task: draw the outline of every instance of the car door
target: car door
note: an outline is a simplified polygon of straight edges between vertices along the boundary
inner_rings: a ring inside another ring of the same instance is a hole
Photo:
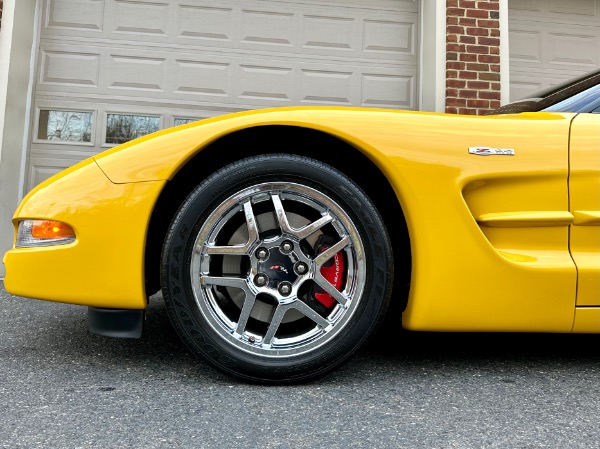
[[[576,321],[574,331],[585,320],[590,331],[595,329],[600,332],[600,109],[597,113],[579,113],[572,122],[570,144],[570,161],[569,193],[570,211],[574,218],[570,230],[570,251],[577,267],[578,277],[578,283],[576,303],[577,308]],[[582,320],[584,314],[586,318]]]

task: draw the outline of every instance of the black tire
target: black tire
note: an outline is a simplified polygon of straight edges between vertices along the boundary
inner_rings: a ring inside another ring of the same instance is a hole
[[[270,384],[294,383],[316,378],[330,371],[349,359],[374,331],[384,316],[391,294],[393,267],[391,244],[384,224],[373,204],[357,185],[340,172],[320,162],[303,157],[283,154],[272,154],[244,159],[223,168],[198,185],[182,205],[171,223],[163,248],[161,275],[163,295],[170,320],[179,335],[189,348],[221,370],[244,380]]]

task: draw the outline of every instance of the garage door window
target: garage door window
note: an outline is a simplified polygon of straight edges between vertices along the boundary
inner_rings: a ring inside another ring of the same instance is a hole
[[[49,110],[41,109],[39,115],[38,128],[38,132],[37,136],[39,140],[62,142],[91,142],[92,138],[92,130],[93,114],[89,112],[58,110]]]
[[[201,119],[193,118],[175,118],[174,121],[174,126],[177,126],[190,123]]]
[[[157,131],[160,129],[160,117],[156,116],[135,115],[113,114],[107,114],[106,139],[106,144],[120,144]]]

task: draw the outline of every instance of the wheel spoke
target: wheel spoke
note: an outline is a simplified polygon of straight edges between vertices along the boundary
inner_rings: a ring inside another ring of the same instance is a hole
[[[263,344],[271,345],[273,339],[281,323],[286,312],[291,309],[295,309],[313,321],[319,326],[326,329],[331,323],[321,316],[304,302],[297,300],[292,303],[284,305],[279,305],[275,311],[263,340]]]
[[[248,320],[249,319],[256,300],[255,296],[247,292],[246,291],[246,296],[244,302],[240,315],[236,328],[236,333],[241,335],[244,333]]]
[[[289,309],[289,306],[281,305],[276,308],[270,323],[266,334],[263,339],[263,344],[270,345],[282,321],[286,311]]]
[[[305,303],[301,301],[295,301],[290,307],[299,311],[316,323],[318,325],[324,328],[328,327],[331,323],[321,316],[309,306]]]
[[[275,195],[271,195],[274,206],[278,222],[282,231],[295,236],[299,239],[304,239],[324,226],[332,221],[334,219],[327,213],[317,220],[301,228],[294,228],[290,225],[285,211],[279,195]]]
[[[324,251],[322,253],[318,254],[314,261],[318,270],[320,270],[321,266],[330,259],[336,254],[344,248],[350,244],[350,240],[348,236],[344,236],[341,240]]]
[[[237,277],[206,276],[200,276],[200,285],[214,285],[228,287],[232,287],[241,289],[248,294],[249,292],[246,279]]]
[[[318,272],[315,275],[314,281],[327,293],[331,296],[339,303],[343,306],[347,306],[346,305],[348,301],[348,297],[338,290]]]
[[[238,288],[244,291],[245,295],[244,301],[235,331],[241,335],[244,331],[256,300],[254,294],[248,289],[246,280],[241,278],[231,277],[201,276],[200,281],[202,285],[216,285],[220,286]]]
[[[259,236],[256,220],[250,201],[248,201],[243,204],[249,239],[248,237],[248,242],[242,245],[220,246],[212,245],[208,245],[206,249],[207,254],[212,255],[248,255],[253,244],[258,240]]]

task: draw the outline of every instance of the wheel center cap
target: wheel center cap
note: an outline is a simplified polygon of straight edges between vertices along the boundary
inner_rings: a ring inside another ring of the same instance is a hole
[[[270,255],[268,260],[259,262],[258,267],[258,271],[266,274],[274,285],[277,285],[281,282],[286,281],[293,283],[298,277],[294,270],[294,263],[288,254],[282,254],[278,247],[270,249]]]

